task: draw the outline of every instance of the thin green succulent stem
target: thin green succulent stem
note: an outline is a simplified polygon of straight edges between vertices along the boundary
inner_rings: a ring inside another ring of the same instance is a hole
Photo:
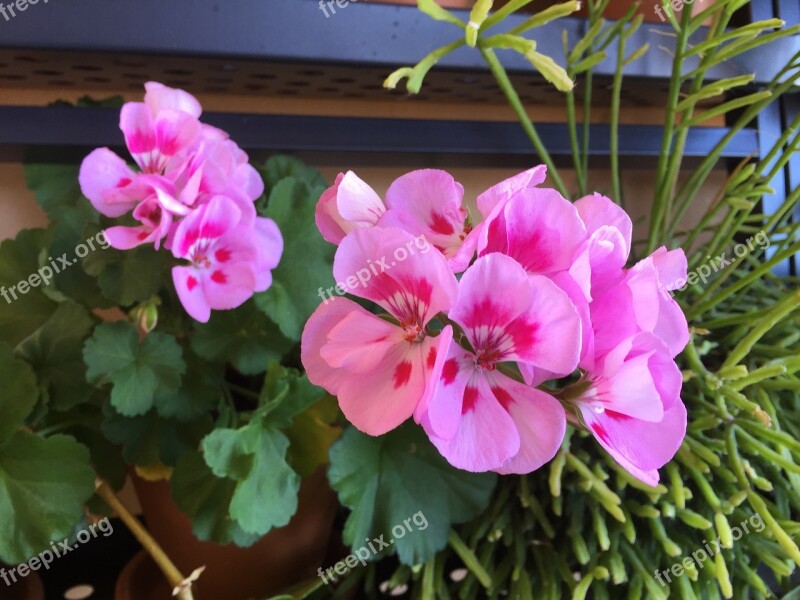
[[[681,27],[677,33],[673,65],[668,95],[661,148],[657,165],[656,186],[656,191],[653,203],[647,244],[645,253],[650,254],[659,244],[666,210],[667,180],[670,154],[672,150],[676,115],[676,108],[679,100],[682,78],[683,55],[687,48],[689,34],[688,27]],[[684,15],[690,12],[684,10]]]
[[[547,167],[549,176],[560,193],[566,197],[570,197],[567,189],[556,168],[551,156],[545,147],[534,125],[508,76],[506,71],[492,49],[481,47],[480,51],[489,68],[518,118],[526,134],[531,141],[539,157]]]
[[[721,154],[735,136],[746,127],[769,105],[794,87],[795,83],[800,77],[800,68],[792,75],[781,81],[790,69],[785,67],[767,86],[772,92],[772,97],[759,101],[747,108],[718,143],[713,148],[682,186],[675,196],[675,210],[671,222],[668,226],[665,236],[670,237],[711,172],[718,163]],[[792,60],[796,60],[800,55],[799,51]]]

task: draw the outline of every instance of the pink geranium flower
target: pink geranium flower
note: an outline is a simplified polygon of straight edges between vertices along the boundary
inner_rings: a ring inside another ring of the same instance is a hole
[[[368,281],[349,290],[352,294],[377,304],[390,315],[386,320],[374,315],[348,299],[333,299],[322,304],[308,320],[302,338],[302,360],[311,382],[338,396],[340,406],[346,417],[360,430],[371,435],[380,435],[396,427],[414,414],[418,419],[424,410],[442,367],[452,330],[447,326],[437,335],[430,323],[438,313],[449,310],[455,298],[457,283],[442,256],[432,253],[428,255],[412,254],[405,260],[391,264],[389,269],[374,269]],[[397,229],[357,228],[344,238],[337,251],[334,266],[334,275],[339,282],[354,278],[356,273],[393,255],[397,248],[407,248],[415,243],[412,235]]]
[[[617,462],[633,475],[649,485],[655,486],[659,480],[658,469],[671,460],[681,444],[686,432],[686,410],[680,398],[682,380],[681,373],[663,342],[650,333],[640,333],[622,341],[607,353],[597,359],[595,370],[587,374],[585,381],[590,386],[574,401],[579,409],[585,424],[597,440]]]
[[[208,322],[211,309],[231,309],[240,305],[255,293],[266,290],[272,283],[271,270],[277,266],[283,249],[283,241],[276,224],[271,220],[257,217],[254,201],[263,194],[264,185],[257,171],[249,164],[247,156],[224,131],[199,122],[202,110],[196,99],[188,93],[151,82],[147,84],[144,103],[126,103],[121,110],[120,125],[131,155],[141,171],[135,172],[118,156],[106,148],[97,149],[84,159],[79,176],[82,191],[101,214],[114,219],[130,212],[139,224],[134,226],[113,226],[106,229],[107,240],[115,249],[126,250],[151,242],[157,251],[162,244],[178,258],[186,259],[191,264],[173,268],[173,279],[180,299],[189,314],[199,321]]]
[[[173,267],[173,280],[180,299],[189,314],[198,321],[208,322],[211,309],[225,310],[234,308],[242,304],[256,292],[266,290],[271,280],[268,270],[275,266],[282,252],[282,240],[275,235],[276,227],[270,220],[258,218],[267,235],[258,234],[255,228],[241,223],[241,213],[234,202],[223,196],[218,196],[191,213],[178,224],[172,246],[173,256],[189,261],[189,266]]]
[[[323,193],[317,204],[315,217],[317,226],[325,240],[334,244],[339,244],[346,235],[355,228],[375,226],[386,211],[384,204],[376,192],[367,184],[352,172],[348,170],[347,174],[339,173],[334,184]]]
[[[441,376],[423,422],[433,443],[453,466],[471,471],[495,470],[504,473],[528,473],[552,459],[560,444],[565,430],[565,414],[558,401],[548,394],[522,384],[497,369],[500,364],[514,362],[523,363],[563,375],[571,373],[577,365],[580,346],[580,321],[574,306],[566,295],[552,282],[543,276],[529,276],[519,264],[509,257],[494,253],[480,258],[468,269],[459,283],[458,298],[448,316],[462,328],[469,349],[454,343],[450,346]]]

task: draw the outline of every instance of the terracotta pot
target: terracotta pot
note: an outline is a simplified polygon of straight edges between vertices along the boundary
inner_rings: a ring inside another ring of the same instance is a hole
[[[638,11],[643,17],[646,22],[664,23],[655,10],[655,6],[662,6],[662,3],[669,0],[644,0],[640,5]],[[625,15],[632,4],[632,0],[611,0],[603,17],[609,19],[618,19]],[[440,5],[446,8],[470,10],[474,6],[475,0],[436,0]],[[677,4],[683,8],[690,7],[695,14],[708,7],[715,0],[693,0],[693,2],[686,2],[686,0],[682,0]],[[538,12],[547,7],[561,2],[564,0],[545,0],[533,2],[523,9],[523,12]],[[369,0],[374,2],[391,4],[410,5],[416,5],[418,0]],[[588,13],[585,2],[576,16],[586,17]],[[508,0],[495,0],[495,8],[505,5]]]
[[[45,600],[44,588],[41,580],[35,572],[30,572],[26,577],[22,578],[18,577],[16,582],[7,587],[4,581],[0,580],[0,598],[7,600]],[[0,563],[0,567],[9,568],[4,565]]]
[[[249,548],[200,542],[193,535],[189,518],[180,511],[171,498],[169,486],[166,482],[151,483],[134,476],[134,482],[147,528],[181,572],[187,575],[204,564],[206,568],[195,588],[195,600],[243,600],[275,594],[297,582],[313,576],[323,564],[337,507],[336,497],[328,485],[324,471],[320,469],[301,484],[298,511],[287,526],[273,531]],[[163,577],[147,557],[137,556],[127,567],[118,581],[116,599],[170,600],[170,593]]]

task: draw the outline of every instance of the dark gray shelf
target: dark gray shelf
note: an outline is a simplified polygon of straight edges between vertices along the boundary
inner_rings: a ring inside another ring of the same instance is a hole
[[[109,0],[52,1],[46,4],[41,1],[9,21],[0,20],[0,48],[22,51],[54,51],[207,57],[211,56],[231,60],[252,60],[320,65],[345,64],[356,67],[396,66],[415,63],[426,52],[455,39],[459,32],[451,25],[431,20],[410,6],[396,6],[361,2],[353,3],[326,19],[316,0]],[[645,24],[628,44],[631,49],[649,42],[652,49],[648,56],[630,65],[626,72],[630,77],[667,78],[671,69],[670,48],[674,43],[667,26]],[[711,74],[712,78],[755,72],[757,83],[769,80],[788,57],[800,49],[800,37],[771,45],[768,51],[754,51],[737,61],[720,65]],[[546,25],[533,33],[540,50],[558,60],[563,54],[561,36],[565,29],[571,41],[577,40],[585,26],[585,20],[568,17]],[[485,70],[477,52],[463,48],[445,58],[440,65],[446,69]],[[502,58],[509,69],[530,72],[530,67],[522,57],[507,51]],[[613,73],[614,53],[610,48],[609,57],[596,69],[599,75]],[[518,23],[523,17],[509,19],[508,26]],[[769,4],[772,0],[753,0],[754,4]]]

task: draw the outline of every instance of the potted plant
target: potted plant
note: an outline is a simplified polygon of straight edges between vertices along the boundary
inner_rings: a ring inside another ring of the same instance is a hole
[[[776,20],[729,28],[738,0],[719,0],[698,15],[684,10],[675,20],[675,54],[647,236],[636,240],[621,185],[619,119],[625,65],[648,52],[629,45],[642,20],[631,9],[616,24],[602,21],[605,3],[589,2],[589,26],[581,39],[566,39],[563,67],[522,34],[579,9],[573,1],[542,10],[511,30],[493,29],[527,0],[493,12],[491,2],[477,2],[467,22],[429,0],[419,0],[422,13],[457,27],[455,41],[387,77],[386,85],[417,93],[437,60],[463,45],[481,53],[543,163],[490,187],[476,198],[479,215],[468,214],[462,186],[444,170],[424,169],[399,176],[382,198],[353,172],[341,173],[329,188],[313,170],[287,157],[273,157],[256,173],[224,133],[202,126],[199,106],[190,95],[150,83],[145,102],[122,107],[121,123],[136,169],[106,149],[93,152],[78,171],[29,165],[29,182],[54,224],[0,245],[0,284],[26,308],[16,314],[0,302],[0,369],[12,392],[0,430],[0,514],[14,531],[0,547],[5,562],[20,562],[86,526],[81,520],[86,502],[94,515],[115,509],[140,538],[178,595],[203,597],[202,561],[180,567],[129,514],[114,493],[131,464],[142,479],[168,480],[174,505],[189,516],[194,537],[244,546],[280,533],[298,507],[299,479],[327,462],[327,478],[348,514],[342,534],[351,553],[327,566],[313,556],[316,573],[286,592],[294,598],[377,591],[428,598],[655,597],[765,597],[790,590],[799,555],[798,536],[797,306],[796,277],[771,275],[771,269],[800,251],[793,214],[800,199],[796,188],[773,213],[758,208],[771,182],[797,151],[799,117],[759,159],[746,160],[729,175],[699,220],[684,229],[683,218],[732,137],[800,80],[796,54],[762,90],[750,91],[748,74],[706,83],[712,65],[799,31]],[[565,96],[576,184],[567,186],[496,54],[517,51]],[[596,193],[589,172],[592,71],[616,47],[609,128],[611,185]],[[730,130],[683,182],[679,177],[690,128],[720,114],[732,118]],[[117,308],[122,320],[100,320],[96,311]],[[584,114],[577,118],[575,86],[583,86]],[[26,498],[43,499],[28,512]]]
[[[1,514],[7,527],[0,555],[8,563],[22,563],[57,541],[75,536],[89,520],[113,509],[122,515],[167,576],[171,587],[190,597],[189,575],[196,568],[206,567],[200,597],[247,597],[276,591],[312,573],[322,564],[335,510],[335,500],[319,467],[327,461],[327,449],[339,433],[330,397],[311,385],[300,369],[298,343],[301,327],[314,305],[318,287],[327,281],[332,252],[324,241],[309,239],[315,203],[325,183],[316,171],[289,157],[274,157],[256,169],[226,133],[202,123],[200,105],[187,93],[148,83],[145,101],[122,106],[120,123],[132,158],[125,160],[107,149],[97,149],[78,167],[27,162],[26,179],[51,221],[46,229],[23,231],[0,247],[2,287],[0,365],[9,393],[4,395]],[[129,516],[116,496],[128,472],[134,473],[150,534]],[[39,497],[35,510],[25,509],[30,497]]]

